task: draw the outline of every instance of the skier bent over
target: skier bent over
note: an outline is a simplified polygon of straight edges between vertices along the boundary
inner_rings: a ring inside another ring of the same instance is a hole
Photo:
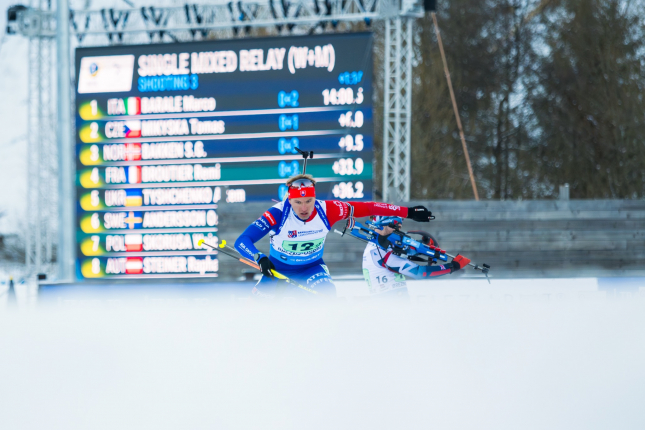
[[[450,274],[465,267],[471,260],[458,254],[450,263],[435,265],[424,262],[411,260],[403,256],[397,255],[391,247],[391,243],[387,241],[387,237],[395,231],[401,229],[403,220],[397,216],[388,216],[384,217],[376,217],[375,223],[382,227],[374,231],[378,234],[378,244],[371,242],[367,244],[363,256],[363,274],[368,286],[371,295],[387,293],[391,295],[405,295],[407,291],[406,276],[413,279],[425,279]],[[423,238],[422,242],[426,245],[437,245],[435,240],[428,233],[422,233]]]

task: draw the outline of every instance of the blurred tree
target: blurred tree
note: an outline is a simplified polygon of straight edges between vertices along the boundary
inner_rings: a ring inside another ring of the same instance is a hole
[[[558,185],[566,182],[570,184],[572,198],[636,198],[645,196],[645,114],[643,61],[644,57],[643,24],[636,10],[631,10],[628,2],[613,0],[566,0],[556,14],[542,18],[544,47],[536,68],[538,84],[532,89],[531,106],[535,116],[538,146],[535,159],[540,173],[540,182],[545,189],[555,190]]]
[[[532,65],[532,48],[533,34],[524,18],[539,2],[514,0],[508,1],[490,1],[462,0],[445,3],[445,7],[438,12],[438,16],[450,71],[478,186],[482,197],[503,199],[535,197],[534,163],[530,154],[532,147],[528,122],[530,117],[526,107],[527,92],[526,71]],[[419,63],[415,69],[416,77],[413,100],[413,197],[418,198],[472,198],[472,192],[451,106],[431,18],[427,17],[419,21],[418,42]]]

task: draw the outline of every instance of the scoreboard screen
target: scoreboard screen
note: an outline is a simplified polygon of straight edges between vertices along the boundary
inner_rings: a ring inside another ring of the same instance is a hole
[[[201,238],[216,245],[219,223],[218,204],[234,204],[243,206],[244,202],[280,200],[286,195],[285,179],[302,172],[303,160],[296,150],[314,151],[314,158],[307,161],[307,171],[317,179],[317,194],[320,199],[372,200],[373,123],[372,100],[372,35],[368,33],[345,34],[91,48],[76,49],[76,163],[77,279],[162,278],[216,277],[218,270],[217,251],[208,253],[196,245]]]

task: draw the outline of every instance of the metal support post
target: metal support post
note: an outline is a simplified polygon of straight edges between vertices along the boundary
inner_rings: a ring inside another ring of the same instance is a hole
[[[28,87],[28,116],[27,125],[28,129],[27,140],[27,206],[25,236],[25,262],[28,274],[37,273],[40,269],[40,260],[36,252],[40,247],[39,236],[35,233],[39,218],[38,213],[38,175],[39,149],[38,134],[34,132],[38,127],[37,100],[39,96],[40,46],[40,39],[32,37],[29,39],[28,56],[29,66]]]
[[[410,143],[411,125],[411,106],[412,40],[413,18],[397,16],[386,20],[385,49],[384,119],[383,142],[383,197],[385,201],[407,202],[410,198],[410,183],[411,147]]]
[[[51,274],[53,261],[55,206],[55,177],[56,165],[55,156],[53,91],[52,80],[55,69],[53,62],[53,50],[50,3],[43,0],[34,0],[30,9],[21,12],[21,27],[29,39],[28,147],[28,183],[26,225],[25,233],[27,273],[31,276],[40,273]]]
[[[57,0],[57,21],[56,32],[57,54],[57,126],[58,160],[59,169],[58,174],[58,205],[59,211],[58,222],[58,280],[63,281],[72,281],[74,272],[73,225],[74,221],[73,206],[72,170],[73,149],[71,115],[72,108],[71,104],[70,39],[70,25],[69,18],[70,14],[68,0]]]

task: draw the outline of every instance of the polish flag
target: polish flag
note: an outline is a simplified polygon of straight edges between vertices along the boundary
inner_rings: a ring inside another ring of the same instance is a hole
[[[125,237],[125,247],[127,252],[138,252],[143,250],[142,241],[142,234],[126,234]]]
[[[125,270],[126,274],[143,274],[143,261],[142,257],[127,257],[125,265]]]
[[[138,121],[126,121],[125,124],[125,134],[126,138],[132,138],[141,137],[141,121],[136,120]]]
[[[127,100],[127,114],[130,115],[137,115],[141,114],[141,101],[139,97],[128,97]]]
[[[139,143],[129,143],[127,144],[126,145],[126,154],[125,159],[128,161],[132,161],[141,160],[141,144]]]
[[[128,169],[128,182],[131,184],[141,183],[141,167],[139,166],[129,166]]]

